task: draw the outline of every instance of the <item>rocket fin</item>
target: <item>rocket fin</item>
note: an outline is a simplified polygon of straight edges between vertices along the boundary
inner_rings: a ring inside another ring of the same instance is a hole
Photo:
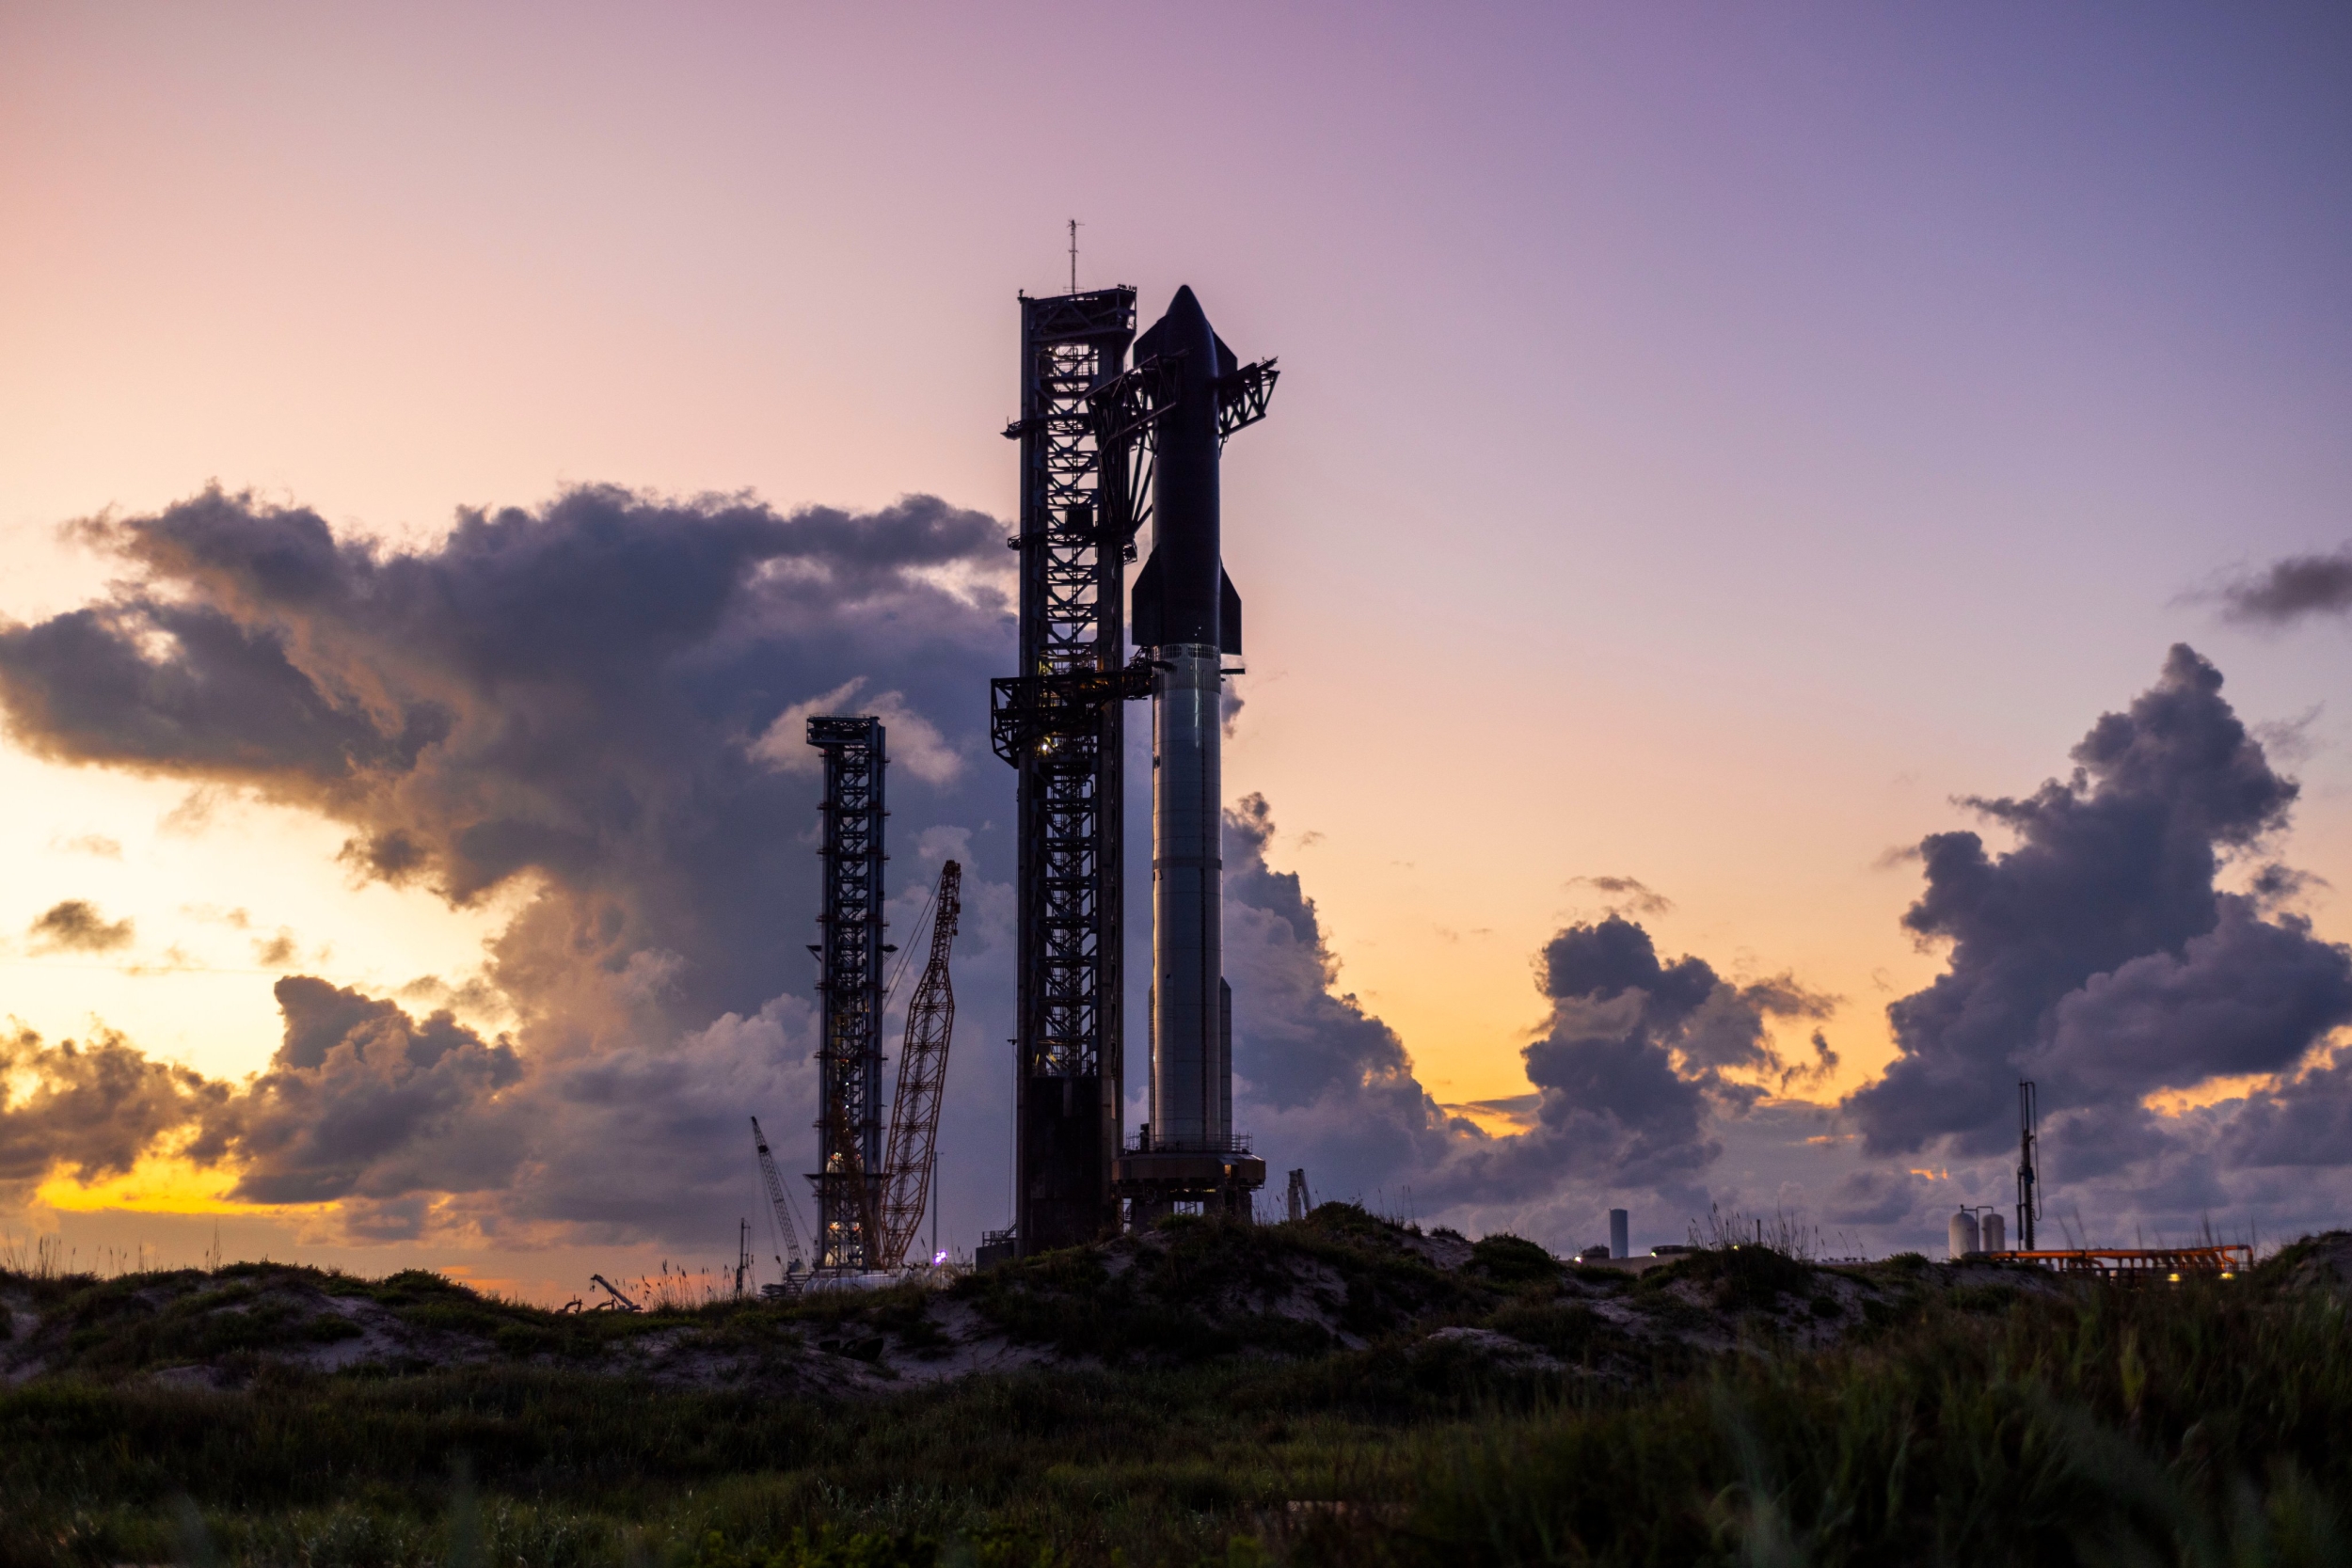
[[[1215,372],[1216,377],[1220,380],[1234,375],[1240,368],[1238,357],[1222,340],[1212,331],[1217,361]]]
[[[1132,593],[1132,611],[1130,623],[1130,643],[1136,647],[1157,647],[1162,640],[1162,584],[1156,546],[1136,577]]]
[[[1242,609],[1240,597],[1230,578],[1220,567],[1220,604],[1219,609],[1220,654],[1239,657],[1242,653]]]

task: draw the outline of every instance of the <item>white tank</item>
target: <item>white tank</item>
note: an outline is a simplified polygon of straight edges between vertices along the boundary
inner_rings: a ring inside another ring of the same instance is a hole
[[[1951,1259],[1958,1259],[1980,1251],[1979,1228],[1975,1215],[1969,1211],[1963,1210],[1955,1213],[1950,1220],[1948,1227],[1949,1251]]]
[[[1981,1250],[1987,1253],[1999,1253],[2007,1250],[2004,1216],[1997,1211],[1989,1211],[1981,1217],[1979,1238]]]

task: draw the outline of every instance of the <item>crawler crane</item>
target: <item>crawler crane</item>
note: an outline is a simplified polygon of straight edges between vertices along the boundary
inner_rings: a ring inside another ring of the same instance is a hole
[[[755,1116],[750,1120],[755,1135],[758,1164],[767,1187],[778,1240],[785,1252],[776,1259],[785,1275],[778,1286],[763,1287],[762,1294],[797,1292],[807,1272],[785,1186],[777,1166]]]
[[[930,958],[909,1006],[891,1119],[884,1173],[880,1262],[885,1268],[898,1268],[923,1217],[931,1188],[944,1079],[954,1021],[954,1001],[948,959],[960,919],[960,864],[951,859],[943,865],[936,894]]]

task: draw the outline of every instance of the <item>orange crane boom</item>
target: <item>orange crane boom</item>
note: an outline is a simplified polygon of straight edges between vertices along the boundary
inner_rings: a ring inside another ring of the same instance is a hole
[[[943,864],[936,896],[930,956],[908,1008],[904,1044],[899,1061],[883,1177],[882,1230],[879,1267],[898,1267],[925,1212],[931,1185],[945,1072],[952,1034],[954,1004],[948,959],[960,919],[961,865],[951,859]]]

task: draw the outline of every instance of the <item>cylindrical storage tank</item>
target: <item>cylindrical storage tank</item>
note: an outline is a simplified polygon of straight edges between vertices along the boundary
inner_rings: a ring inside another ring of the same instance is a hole
[[[1622,1209],[1613,1209],[1609,1212],[1609,1243],[1611,1258],[1622,1259],[1630,1257],[1629,1212]]]
[[[1980,1250],[1979,1228],[1975,1214],[1963,1209],[1950,1218],[1948,1228],[1949,1252],[1951,1259],[1958,1259]]]
[[[1987,1253],[1995,1253],[2007,1251],[2004,1216],[1997,1211],[1989,1211],[1981,1217],[1979,1238],[1981,1250]]]

